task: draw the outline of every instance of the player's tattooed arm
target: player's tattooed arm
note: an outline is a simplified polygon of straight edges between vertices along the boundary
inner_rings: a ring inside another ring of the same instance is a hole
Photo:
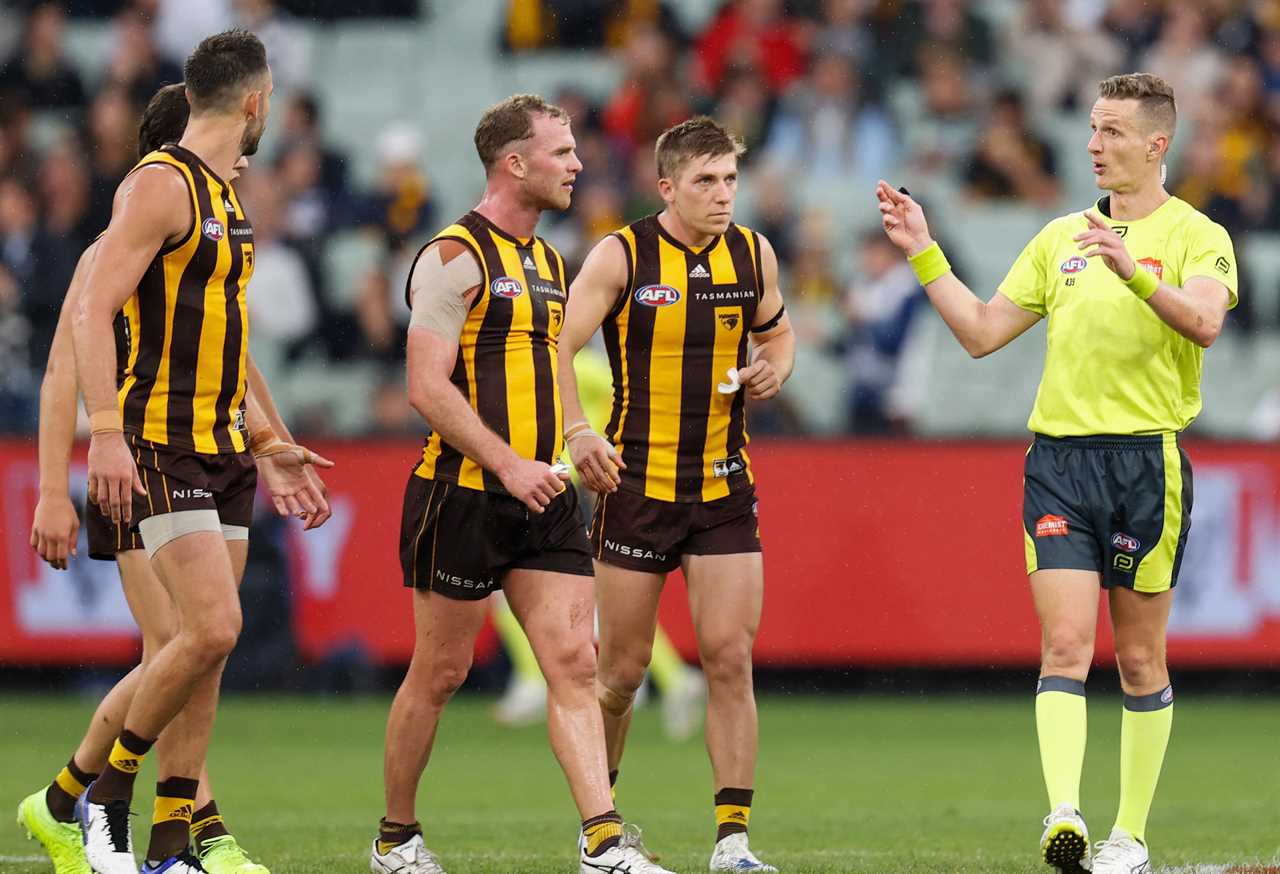
[[[416,313],[407,333],[407,384],[410,404],[446,442],[499,477],[507,491],[539,514],[565,486],[563,480],[545,463],[523,458],[485,424],[451,379],[456,364],[462,330],[471,301],[481,292],[480,267],[462,244],[445,239],[429,247],[416,261],[409,281],[411,310]],[[450,265],[464,259],[472,262],[471,283],[465,285],[461,265],[450,270]]]
[[[77,413],[77,384],[71,322],[97,247],[94,242],[81,255],[62,305],[40,389],[38,434],[39,492],[29,543],[44,560],[57,569],[66,569],[68,555],[75,555],[80,522],[70,497],[69,470]]]
[[[131,492],[146,495],[132,456],[124,440],[115,382],[117,367],[113,318],[136,289],[153,258],[166,244],[190,233],[194,213],[186,181],[170,167],[146,166],[127,176],[116,191],[110,223],[97,245],[97,252],[83,289],[73,324],[73,336],[78,379],[93,433],[89,453],[89,493],[113,522],[131,522]]]
[[[997,293],[988,301],[984,302],[948,269],[923,286],[931,303],[965,350],[974,358],[980,358],[1005,346],[1040,320],[1040,315],[1020,307],[1003,294]],[[891,242],[909,258],[925,252],[934,245],[922,208],[905,190],[897,190],[882,179],[877,186],[876,193],[884,230]]]
[[[623,242],[611,233],[594,246],[570,287],[564,322],[558,340],[558,377],[564,414],[565,436],[572,461],[588,487],[597,492],[615,492],[621,481],[618,471],[626,467],[615,448],[594,430],[586,416],[579,396],[574,367],[575,357],[607,317],[628,283],[626,255]]]
[[[776,395],[793,370],[795,355],[795,336],[785,308],[779,285],[779,269],[777,256],[771,244],[763,235],[757,235],[761,251],[762,284],[763,289],[750,334],[754,350],[751,363],[739,371],[738,379],[753,399],[762,400]]]

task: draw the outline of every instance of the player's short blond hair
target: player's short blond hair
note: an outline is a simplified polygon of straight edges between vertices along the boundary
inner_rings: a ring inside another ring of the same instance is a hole
[[[531,138],[533,134],[533,122],[535,117],[543,115],[569,123],[568,113],[562,108],[546,101],[540,96],[532,94],[516,94],[488,108],[477,125],[474,136],[475,147],[487,173],[491,172],[499,159],[511,144]]]
[[[1176,107],[1173,89],[1169,83],[1160,77],[1147,73],[1133,73],[1112,76],[1099,82],[1099,97],[1107,99],[1131,99],[1137,101],[1152,127],[1172,137],[1176,126]]]
[[[674,179],[683,165],[693,158],[704,156],[713,158],[728,154],[741,157],[747,149],[740,139],[713,119],[705,115],[695,117],[669,128],[658,137],[655,146],[655,156],[659,178]]]

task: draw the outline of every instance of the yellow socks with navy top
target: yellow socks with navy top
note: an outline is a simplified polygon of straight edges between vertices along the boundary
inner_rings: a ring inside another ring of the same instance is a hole
[[[1065,804],[1076,810],[1080,810],[1080,788],[1087,737],[1087,714],[1084,682],[1060,676],[1045,676],[1038,681],[1036,697],[1036,721],[1042,767],[1051,810]]]
[[[90,800],[100,804],[115,800],[128,800],[132,798],[134,781],[145,757],[155,743],[154,739],[144,739],[125,728],[116,741],[108,758],[107,766],[99,778],[94,783],[90,792]]]
[[[717,827],[716,843],[732,834],[747,833],[754,790],[741,788],[722,788],[715,794],[715,815]]]
[[[160,862],[180,853],[188,847],[189,832],[195,808],[195,798],[199,783],[198,778],[170,777],[157,783],[152,827],[147,857],[147,861]]]
[[[76,800],[99,775],[83,771],[77,765],[73,756],[66,766],[59,772],[46,790],[46,804],[54,819],[60,822],[69,823],[75,821],[74,808]]]
[[[1115,825],[1145,843],[1145,828],[1170,738],[1173,715],[1173,689],[1169,686],[1159,692],[1141,696],[1125,695],[1122,719],[1120,768],[1121,784],[1119,811]]]
[[[582,825],[582,832],[584,840],[586,854],[590,857],[597,857],[608,850],[616,847],[620,844],[622,835],[622,819],[615,809],[606,813],[584,821]]]

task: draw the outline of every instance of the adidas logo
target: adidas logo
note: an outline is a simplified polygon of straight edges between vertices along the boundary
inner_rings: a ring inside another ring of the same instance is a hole
[[[689,273],[689,278],[708,278],[710,275],[709,271],[700,263],[695,265]]]
[[[525,269],[534,270],[536,269],[536,266],[532,259],[529,255],[526,255],[524,261],[523,265]]]
[[[126,759],[120,759],[112,761],[111,766],[124,773],[136,773],[140,768],[140,760],[135,758],[130,758]]]
[[[224,206],[227,211],[234,213],[235,211],[234,205],[228,200],[224,198]]]

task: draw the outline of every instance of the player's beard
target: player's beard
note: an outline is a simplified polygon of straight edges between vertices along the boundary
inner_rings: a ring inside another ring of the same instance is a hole
[[[250,156],[256,154],[260,141],[265,130],[265,123],[260,123],[255,130],[251,124],[247,124],[242,135],[240,147],[242,156]]]

